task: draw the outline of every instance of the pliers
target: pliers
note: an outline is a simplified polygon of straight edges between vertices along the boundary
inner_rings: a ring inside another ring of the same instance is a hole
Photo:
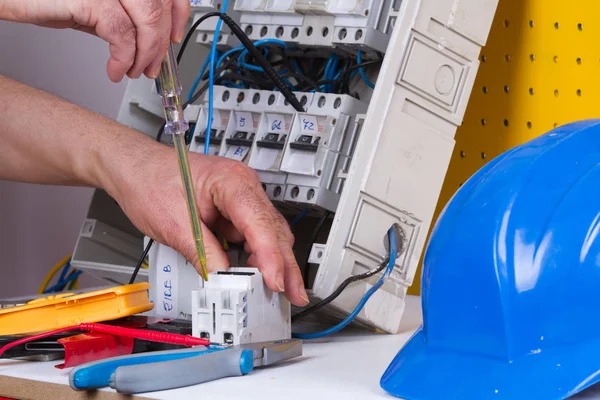
[[[247,375],[256,367],[263,367],[294,358],[302,355],[302,342],[296,338],[283,340],[232,346],[201,346],[185,349],[156,352],[116,357],[82,365],[71,370],[69,379],[71,387],[76,390],[95,389],[109,386],[122,394],[134,394],[174,389],[198,384],[227,377]]]

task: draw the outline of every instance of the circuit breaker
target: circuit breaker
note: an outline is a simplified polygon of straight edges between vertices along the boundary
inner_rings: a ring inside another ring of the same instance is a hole
[[[231,158],[257,170],[267,195],[288,220],[309,212],[296,232],[297,257],[303,269],[306,258],[313,272],[307,287],[312,303],[329,296],[346,278],[376,268],[386,256],[386,233],[394,223],[403,229],[405,243],[388,280],[371,298],[355,321],[389,332],[399,331],[408,287],[413,283],[454,147],[454,135],[462,120],[479,66],[479,52],[486,41],[498,0],[309,0],[237,0],[227,10],[253,41],[276,39],[285,43],[261,46],[261,51],[276,62],[279,75],[293,87],[305,110],[298,112],[288,105],[278,91],[266,88],[259,70],[243,69],[236,58],[215,84],[213,116],[209,147],[210,155]],[[154,136],[158,125],[147,121],[155,116],[155,96],[144,81],[131,81],[118,120]],[[347,316],[379,277],[353,283],[322,312],[339,317]],[[197,101],[189,115],[195,125],[189,151],[204,152],[208,104],[205,97]],[[215,20],[199,27],[196,44],[190,43],[186,52],[206,52]],[[199,0],[192,4],[194,17],[215,10],[219,3],[209,0]],[[308,232],[328,213],[332,218],[316,240]],[[219,42],[220,52],[240,45],[231,36],[223,36]],[[272,56],[281,53],[299,63],[295,64]],[[320,64],[310,61],[320,57]],[[188,295],[198,290],[190,288]]]
[[[252,268],[230,268],[229,270],[213,273],[201,289],[192,292],[191,298],[192,312],[192,335],[208,339],[215,343],[234,345],[256,342],[289,339],[291,335],[291,311],[290,304],[282,294],[273,292],[265,286],[262,275],[258,269]]]

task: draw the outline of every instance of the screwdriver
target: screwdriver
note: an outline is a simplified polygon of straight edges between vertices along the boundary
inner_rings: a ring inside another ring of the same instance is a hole
[[[155,81],[158,94],[161,96],[166,122],[164,129],[165,134],[172,135],[177,155],[180,173],[185,191],[187,204],[194,242],[201,267],[201,275],[204,281],[208,281],[208,273],[206,265],[206,257],[199,215],[186,147],[184,137],[185,133],[189,128],[189,123],[184,119],[181,97],[182,88],[180,82],[178,68],[172,43],[167,54],[161,64],[160,72]]]

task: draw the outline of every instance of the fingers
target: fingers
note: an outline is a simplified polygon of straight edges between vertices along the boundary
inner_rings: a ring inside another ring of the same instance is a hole
[[[125,75],[130,69],[134,63],[136,52],[136,28],[125,10],[117,0],[105,2],[105,6],[98,18],[98,22],[96,26],[95,33],[101,38],[107,41],[109,44],[110,57],[107,63],[107,72],[110,79],[114,82],[120,82]]]
[[[222,245],[218,240],[206,226],[202,223],[203,238],[207,261],[207,268],[209,272],[229,269],[229,258],[223,249]],[[194,265],[199,274],[201,271],[201,265],[198,258],[197,250],[193,241],[191,231],[187,231],[182,237],[186,238],[186,239],[177,250],[180,251],[183,256]]]
[[[171,40],[176,43],[180,43],[183,39],[185,31],[185,26],[189,18],[191,5],[189,0],[173,0],[172,17],[172,21]]]
[[[212,226],[216,230],[228,241],[234,243],[240,243],[244,241],[244,237],[235,227],[230,221],[220,216]]]
[[[294,237],[287,222],[279,212],[273,206],[275,218],[274,228],[277,234],[280,250],[284,260],[284,271],[286,290],[286,296],[291,303],[297,306],[306,306],[309,302],[304,286],[302,275],[293,251]]]
[[[136,47],[135,60],[127,75],[131,78],[139,78],[143,72],[155,59],[161,47],[164,22],[163,17],[164,9],[162,0],[120,0],[121,4],[128,14],[136,29]]]
[[[225,217],[231,221],[239,233],[243,235],[246,240],[245,246],[253,256],[264,277],[265,282],[270,289],[276,292],[281,292],[285,291],[284,270],[284,261],[279,246],[279,240],[273,227],[274,218],[271,212],[273,206],[261,196],[255,185],[250,184],[243,179],[230,179],[227,183],[219,186],[216,193],[215,203]],[[234,176],[243,177],[242,171]]]
[[[162,23],[163,27],[160,46],[155,58],[152,62],[144,71],[145,75],[151,78],[155,78],[160,71],[160,66],[168,51],[168,48],[170,44],[170,38],[172,26],[172,4],[171,0],[162,0],[163,8],[163,12]]]

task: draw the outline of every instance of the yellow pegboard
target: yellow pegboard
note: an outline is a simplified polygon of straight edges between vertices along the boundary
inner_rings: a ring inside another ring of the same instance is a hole
[[[600,117],[600,3],[596,0],[574,0],[569,2],[560,0],[500,0],[487,43],[480,55],[481,64],[463,122],[456,135],[456,146],[436,211],[435,219],[454,193],[466,180],[491,159],[512,148],[563,124],[584,119]],[[420,291],[420,267],[409,293],[417,295]]]

